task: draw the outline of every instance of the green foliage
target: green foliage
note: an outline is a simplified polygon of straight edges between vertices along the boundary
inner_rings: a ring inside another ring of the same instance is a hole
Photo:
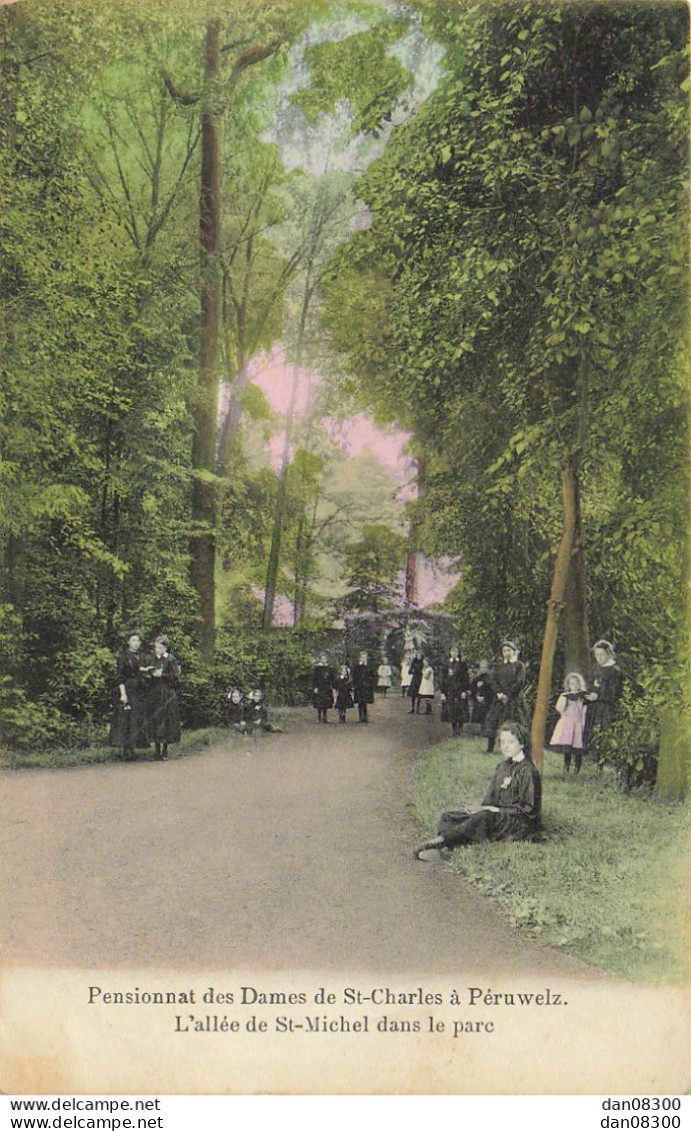
[[[72,730],[74,724],[41,702],[28,700],[22,689],[12,686],[9,677],[1,677],[0,686],[0,747],[16,750],[26,750],[39,749],[64,743],[66,730]]]
[[[0,153],[3,163],[0,282],[2,365],[0,407],[0,595],[15,610],[5,692],[6,732],[13,744],[87,741],[109,716],[113,651],[134,621],[148,634],[168,629],[185,665],[195,666],[196,606],[188,575],[199,314],[198,215],[199,105],[203,64],[204,20],[212,9],[124,2],[114,14],[58,1],[5,7],[0,13],[3,60],[0,108]],[[223,359],[232,378],[247,351],[271,340],[279,324],[285,260],[263,232],[285,219],[285,204],[268,190],[284,177],[275,151],[257,139],[259,125],[243,92],[243,69],[218,94],[228,143],[223,175],[225,293]],[[223,6],[227,43],[277,42],[302,28],[306,15],[288,3]],[[226,79],[243,48],[237,47],[223,56]]]
[[[397,574],[404,565],[407,545],[406,540],[402,535],[381,524],[363,526],[361,538],[345,547],[346,567],[346,578],[350,588],[344,599],[344,606],[348,608],[371,609],[376,612],[392,604],[397,595],[395,583]]]
[[[110,706],[108,658],[133,620],[148,634],[169,628],[203,712],[213,712],[216,693],[196,660],[197,610],[188,575],[199,334],[198,196],[199,110],[205,18],[218,10],[224,31],[222,77],[212,101],[224,133],[221,346],[223,373],[241,398],[247,358],[284,328],[288,356],[324,362],[315,304],[331,256],[327,293],[331,339],[351,368],[318,393],[290,469],[279,590],[294,599],[297,618],[323,618],[330,602],[343,597],[344,550],[365,524],[397,526],[388,478],[365,462],[342,459],[319,429],[317,415],[337,415],[357,392],[379,415],[409,428],[426,463],[426,491],[416,525],[425,550],[461,557],[464,575],[450,602],[468,651],[491,653],[506,630],[520,635],[526,660],[536,662],[553,549],[560,530],[559,468],[565,445],[579,444],[592,631],[615,637],[626,660],[630,691],[615,735],[633,751],[654,749],[641,724],[679,696],[684,630],[678,611],[686,517],[686,394],[685,344],[687,122],[686,11],[674,2],[655,13],[640,5],[568,6],[417,3],[428,31],[446,47],[445,80],[410,124],[394,129],[386,152],[356,187],[372,212],[372,226],[344,242],[356,195],[349,175],[285,176],[276,149],[260,140],[268,104],[264,66],[243,66],[244,44],[271,44],[270,80],[284,77],[285,47],[325,5],[264,2],[202,5],[121,3],[113,13],[53,0],[6,6],[0,13],[3,60],[0,111],[1,202],[0,591],[13,616],[3,692],[18,736],[22,718],[36,742],[102,725]],[[255,587],[263,584],[277,477],[248,454],[277,424],[256,392],[246,392],[238,441],[204,475],[220,496],[218,609],[234,633],[254,642]],[[356,5],[358,34],[307,49],[313,84],[297,97],[312,117],[348,97],[355,131],[375,128],[410,79],[389,49],[406,21]],[[380,598],[379,559],[350,546],[355,603]],[[260,652],[249,642],[247,673]]]
[[[263,687],[268,706],[290,706],[301,705],[309,701],[314,654],[324,646],[324,631],[317,632],[274,629],[269,634],[260,630],[236,632],[231,627],[221,633],[216,652],[216,660],[212,670],[193,659],[184,669],[180,692],[182,712],[189,728],[221,724],[223,720],[225,695],[230,688],[238,687],[245,693],[259,686]]]
[[[395,21],[378,23],[374,28],[350,36],[343,42],[327,42],[307,47],[305,59],[310,69],[311,84],[293,96],[293,101],[302,109],[309,121],[315,122],[320,112],[333,112],[336,103],[340,100],[348,99],[353,115],[353,132],[372,130],[379,125],[383,116],[408,86],[409,75],[397,59],[388,54],[387,50],[401,35],[400,25]]]
[[[386,152],[357,185],[373,216],[370,230],[356,234],[334,259],[327,286],[327,323],[364,402],[412,431],[425,461],[425,494],[416,528],[423,550],[453,554],[463,562],[463,578],[449,599],[465,646],[477,655],[491,654],[506,631],[519,635],[527,663],[537,666],[553,559],[561,528],[561,463],[568,449],[580,454],[581,500],[591,631],[614,639],[630,659],[630,683],[638,694],[662,656],[671,660],[663,695],[679,695],[686,634],[677,601],[683,585],[687,510],[686,240],[688,12],[674,3],[657,12],[637,5],[462,4],[451,1],[419,4],[429,33],[444,43],[446,78],[408,126],[395,131]]]

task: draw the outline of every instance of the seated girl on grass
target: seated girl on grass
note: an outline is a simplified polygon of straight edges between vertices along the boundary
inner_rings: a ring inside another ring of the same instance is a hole
[[[475,811],[465,809],[443,812],[440,817],[436,836],[418,846],[414,852],[415,859],[430,859],[421,855],[430,851],[449,851],[459,846],[501,840],[515,841],[530,839],[539,831],[541,812],[541,778],[529,754],[529,736],[527,730],[521,723],[506,721],[500,725],[498,734],[500,746],[504,759],[497,767],[480,808]]]

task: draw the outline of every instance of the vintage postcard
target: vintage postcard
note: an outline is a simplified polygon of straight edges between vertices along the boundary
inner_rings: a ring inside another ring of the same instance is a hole
[[[0,6],[2,197],[0,453],[0,729],[3,879],[0,915],[0,1087],[8,1094],[386,1094],[671,1096],[687,1090],[688,1000],[688,5],[676,1],[584,4],[543,0],[20,0]]]

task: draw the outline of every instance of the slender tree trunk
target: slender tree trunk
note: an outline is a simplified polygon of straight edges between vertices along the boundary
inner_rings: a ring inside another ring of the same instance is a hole
[[[197,593],[200,622],[200,644],[203,658],[210,663],[213,659],[215,624],[215,485],[202,474],[216,472],[217,367],[220,296],[218,255],[220,214],[218,134],[214,109],[215,81],[218,69],[220,21],[212,20],[207,24],[205,51],[205,87],[202,114],[202,145],[199,237],[201,262],[201,340],[200,379],[195,412],[195,425],[192,456],[193,471],[198,473],[193,480],[190,579]]]
[[[262,628],[269,629],[272,623],[280,559],[280,552],[287,495],[287,475],[290,458],[290,451],[300,369],[308,312],[312,294],[308,279],[303,298],[297,336],[296,359],[293,369],[291,396],[287,416],[283,451],[269,558],[267,569]]]
[[[547,614],[543,642],[536,700],[531,729],[532,756],[536,766],[541,765],[545,740],[546,723],[550,700],[554,652],[556,645],[559,624],[565,605],[566,592],[574,545],[577,518],[576,476],[574,468],[574,454],[570,452],[567,456],[562,470],[564,516],[563,521],[563,530],[555,561],[551,591],[547,606]]]
[[[579,671],[587,681],[590,673],[590,659],[586,585],[586,559],[582,536],[580,498],[580,465],[582,452],[586,449],[590,423],[588,367],[587,358],[583,355],[579,358],[576,377],[578,400],[578,430],[573,462],[575,493],[575,533],[566,594],[566,604],[564,619],[565,672]]]
[[[296,548],[295,553],[294,576],[293,619],[293,628],[297,626],[302,617],[301,598],[302,570],[302,561],[304,554],[304,540],[305,514],[301,511],[298,521],[298,528],[296,538]]]
[[[229,394],[227,408],[221,423],[218,444],[217,467],[219,475],[223,474],[227,454],[230,449],[240,421],[243,394],[249,382],[249,373],[246,364],[242,364],[234,379],[229,383]]]
[[[406,563],[405,588],[405,606],[416,606],[419,595],[418,590],[419,568],[418,532],[419,518],[415,517],[411,520],[408,538],[409,542]],[[417,482],[416,489],[418,508],[424,496],[425,484],[425,462],[421,455],[416,458],[416,476]]]
[[[580,496],[578,476],[578,464],[574,468],[576,520],[574,540],[566,592],[566,603],[563,620],[565,660],[565,673],[576,671],[581,673],[586,680],[589,676],[590,662],[589,632],[586,591],[586,562],[581,530],[580,511]]]
[[[262,624],[262,629],[270,629],[272,624],[280,560],[280,552],[287,497],[287,476],[290,459],[290,450],[299,376],[299,365],[297,361],[293,368],[291,396],[288,410],[279,479],[270,550],[266,577],[264,606]]]

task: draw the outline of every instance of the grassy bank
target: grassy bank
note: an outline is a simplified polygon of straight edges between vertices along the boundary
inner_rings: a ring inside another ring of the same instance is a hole
[[[16,770],[21,769],[57,768],[120,761],[120,749],[107,746],[90,746],[88,747],[60,748],[38,751],[13,751],[0,748],[0,769]],[[191,755],[213,746],[254,741],[225,727],[210,727],[183,732],[180,743],[170,747],[169,752],[170,759]],[[299,712],[299,708],[279,707],[270,711],[270,721],[279,728],[290,728],[291,721]],[[138,757],[144,760],[153,757],[153,747],[136,752]],[[257,741],[261,741],[271,736],[257,736]]]
[[[586,962],[632,980],[651,983],[680,982],[688,972],[684,956],[688,935],[688,809],[683,805],[662,803],[653,796],[622,793],[608,773],[599,775],[591,763],[585,765],[580,776],[562,777],[562,757],[547,752],[542,766],[544,839],[537,843],[487,844],[456,850],[449,865],[490,898],[496,901],[512,922],[551,945],[561,947]],[[433,833],[439,813],[445,808],[478,807],[499,756],[484,753],[484,740],[464,737],[447,741],[425,752],[416,764],[413,782],[414,800],[422,835]]]

